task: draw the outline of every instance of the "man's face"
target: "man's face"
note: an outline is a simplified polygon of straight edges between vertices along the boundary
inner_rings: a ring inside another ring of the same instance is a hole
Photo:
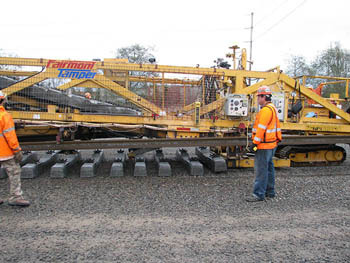
[[[265,100],[265,95],[258,95],[258,104],[261,106],[265,105],[266,101]]]

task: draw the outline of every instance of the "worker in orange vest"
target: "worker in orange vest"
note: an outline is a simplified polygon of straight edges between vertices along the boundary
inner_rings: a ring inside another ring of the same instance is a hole
[[[4,93],[0,90],[0,162],[1,166],[5,169],[9,178],[10,184],[10,196],[8,200],[8,204],[12,206],[29,206],[31,203],[23,198],[23,194],[21,188],[21,170],[20,163],[23,157],[15,131],[14,123],[11,115],[5,110],[4,105],[6,101],[6,97]],[[0,199],[0,204],[4,203]]]
[[[276,194],[275,191],[275,174],[273,161],[272,159],[276,151],[278,142],[282,141],[282,134],[276,108],[271,102],[272,96],[271,89],[267,86],[262,86],[257,90],[258,104],[262,107],[257,115],[252,130],[252,139],[253,141],[249,148],[250,152],[254,152],[255,156],[254,167],[256,176],[254,184],[253,195],[251,198],[247,198],[246,201],[251,202],[264,201],[265,197],[274,198]]]
[[[91,94],[88,92],[85,93],[85,98],[90,100],[91,98]]]

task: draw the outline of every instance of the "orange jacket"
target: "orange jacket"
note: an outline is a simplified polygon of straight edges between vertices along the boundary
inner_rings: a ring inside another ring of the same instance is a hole
[[[15,131],[15,128],[13,120],[11,115],[7,112],[3,106],[0,106],[0,161],[8,160],[13,158],[15,153],[21,150]]]
[[[276,147],[278,142],[282,140],[282,136],[280,124],[279,119],[278,119],[275,106],[271,103],[266,104],[259,112],[256,117],[253,127],[252,132],[253,143],[256,144],[258,149],[272,149]]]

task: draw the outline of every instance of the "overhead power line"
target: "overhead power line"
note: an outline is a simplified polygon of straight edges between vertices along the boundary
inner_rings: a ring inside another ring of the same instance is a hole
[[[305,0],[297,6],[283,17],[274,24],[264,32],[256,37],[254,40],[255,41],[266,34],[267,33],[283,21],[293,13],[304,4],[305,4],[307,0]]]
[[[266,15],[255,23],[254,26],[256,27],[258,25],[268,17],[272,16],[279,8],[286,4],[289,0],[286,0],[272,10],[269,14]]]

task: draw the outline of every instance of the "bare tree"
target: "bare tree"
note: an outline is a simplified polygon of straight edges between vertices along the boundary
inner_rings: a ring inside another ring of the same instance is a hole
[[[294,77],[302,75],[319,75],[337,77],[350,77],[350,52],[346,49],[342,48],[339,42],[330,43],[330,47],[323,51],[309,64],[306,63],[306,59],[302,56],[292,56],[288,64],[286,73]],[[345,84],[343,83],[327,86],[323,90],[323,96],[328,97],[330,93],[339,93],[341,97],[345,97]],[[318,85],[325,80],[317,79],[309,79],[307,84],[311,84],[315,89]]]
[[[299,55],[297,56],[292,55],[289,59],[287,68],[286,73],[287,74],[293,77],[296,77],[301,75],[305,75],[310,73],[311,69],[307,64],[305,57]]]
[[[155,63],[157,58],[151,53],[155,49],[152,47],[145,47],[139,44],[134,44],[134,45],[117,49],[116,54],[116,58],[126,58],[131,63],[145,64],[146,63]],[[143,83],[139,82],[140,83],[131,83],[130,90],[141,96],[145,97],[147,93],[147,87],[148,89],[147,83]],[[134,71],[129,73],[132,76],[145,76],[149,77],[154,76],[158,76],[158,74],[153,72],[140,72]]]
[[[3,49],[0,49],[0,57],[19,57],[16,54],[12,53],[5,52]],[[21,68],[22,67],[16,66],[0,65],[0,69],[13,70],[17,70]]]

